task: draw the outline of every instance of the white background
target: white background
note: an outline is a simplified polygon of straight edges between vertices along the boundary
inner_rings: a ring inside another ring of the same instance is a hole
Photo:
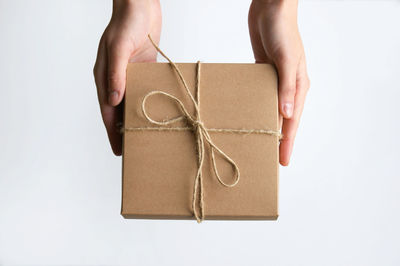
[[[336,265],[400,265],[400,175],[399,171],[400,147],[399,105],[400,93],[400,1],[301,1],[299,8],[299,21],[307,55],[311,87],[290,168],[281,168],[280,189],[280,218],[277,222],[207,221],[199,225],[194,221],[165,221],[125,220],[120,216],[121,184],[121,159],[112,156],[100,116],[92,73],[98,41],[111,13],[111,0],[17,1],[0,0],[0,265]],[[252,53],[247,30],[247,12],[250,1],[211,0],[193,1],[168,0],[162,2],[163,18],[162,48],[174,61],[191,62],[199,59],[206,62],[253,62]]]

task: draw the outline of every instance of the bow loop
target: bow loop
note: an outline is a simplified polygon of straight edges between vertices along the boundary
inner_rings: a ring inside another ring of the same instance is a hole
[[[185,107],[181,100],[180,100],[176,97],[170,94],[163,91],[152,91],[145,95],[143,99],[142,104],[142,110],[143,114],[148,121],[153,124],[158,125],[167,125],[186,119],[189,121],[194,121],[193,117],[191,116]],[[173,101],[177,103],[182,114],[181,116],[173,117],[175,118],[166,119],[159,121],[152,119],[149,115],[146,110],[146,102],[148,98],[157,94],[162,95],[173,100]]]

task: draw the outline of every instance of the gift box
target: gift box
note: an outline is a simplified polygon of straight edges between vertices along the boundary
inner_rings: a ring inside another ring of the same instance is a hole
[[[122,216],[126,218],[172,219],[257,220],[272,220],[278,218],[278,155],[279,137],[277,77],[274,67],[268,64],[181,63],[171,63],[129,63],[127,70],[127,80],[124,111],[123,142]]]

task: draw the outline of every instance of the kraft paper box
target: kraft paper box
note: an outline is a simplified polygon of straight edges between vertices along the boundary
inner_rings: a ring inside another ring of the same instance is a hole
[[[199,112],[204,128],[211,129],[244,129],[246,133],[221,131],[215,130],[207,133],[217,147],[233,160],[240,172],[240,178],[236,185],[231,187],[224,186],[219,182],[213,169],[210,143],[204,140],[204,161],[202,167],[202,193],[197,186],[195,206],[193,200],[195,180],[199,165],[199,151],[194,128],[187,120],[183,119],[167,125],[156,125],[147,120],[142,108],[144,97],[152,91],[163,91],[179,99],[190,114],[195,116],[195,107],[178,76],[169,63],[132,63],[128,65],[124,116],[122,214],[125,218],[171,219],[194,219],[194,208],[200,208],[202,198],[204,219],[231,220],[272,220],[278,218],[278,154],[279,136],[268,134],[257,134],[249,131],[256,130],[278,132],[277,77],[273,66],[266,64],[222,64],[202,63],[199,75]],[[165,121],[182,115],[182,111],[178,103],[169,97],[160,93],[147,98],[145,105],[147,115],[155,121]],[[235,171],[231,164],[214,151],[217,169],[222,181],[231,185],[235,180]],[[192,95],[196,95],[197,63],[177,63]],[[153,130],[157,128],[173,127],[184,130]],[[142,128],[154,128],[148,130]]]

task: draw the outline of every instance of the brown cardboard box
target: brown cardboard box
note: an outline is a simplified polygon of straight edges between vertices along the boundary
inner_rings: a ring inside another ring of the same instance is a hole
[[[194,219],[192,205],[193,190],[198,164],[197,146],[194,131],[148,131],[125,131],[123,142],[123,166],[122,215],[126,218],[177,219]],[[278,153],[279,137],[266,134],[245,134],[209,132],[214,143],[234,160],[240,170],[240,180],[235,187],[226,187],[219,183],[213,171],[210,155],[210,146],[205,142],[203,173],[204,212],[206,219],[237,219],[242,220],[265,219],[278,219]],[[261,129],[278,131],[277,79],[275,69],[269,64],[221,64],[201,63],[200,92],[201,119],[207,128],[239,129]],[[124,128],[155,127],[145,117],[142,110],[142,102],[145,95],[154,90],[165,91],[180,99],[191,115],[196,111],[176,73],[169,63],[130,63],[127,70],[127,85],[125,99]],[[181,115],[178,105],[162,95],[156,95],[146,102],[147,113],[155,120],[169,119]],[[177,64],[188,84],[190,90],[195,96],[196,74],[196,63],[180,63]],[[233,183],[234,173],[231,165],[217,155],[216,162],[221,178],[225,183]],[[180,121],[172,126],[188,127],[186,122]]]

